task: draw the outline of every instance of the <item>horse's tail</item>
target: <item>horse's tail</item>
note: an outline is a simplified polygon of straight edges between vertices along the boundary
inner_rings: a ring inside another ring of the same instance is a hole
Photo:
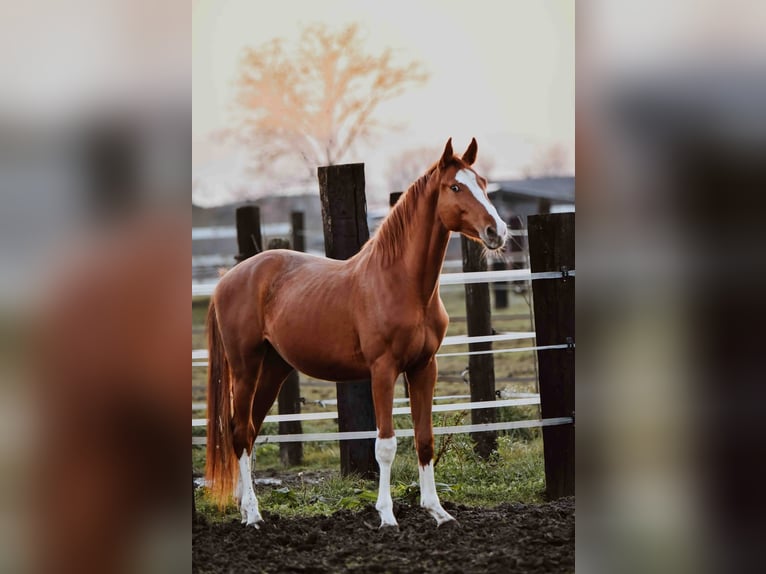
[[[232,410],[231,406],[232,394],[229,364],[222,343],[213,299],[211,299],[207,317],[208,353],[207,424],[206,482],[215,503],[222,507],[227,504],[237,479],[238,463],[233,447],[231,430]]]

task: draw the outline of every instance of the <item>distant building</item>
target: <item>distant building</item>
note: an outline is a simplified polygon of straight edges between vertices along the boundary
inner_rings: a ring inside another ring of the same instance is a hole
[[[250,203],[260,206],[263,242],[275,237],[291,239],[291,212],[299,211],[304,213],[306,251],[317,254],[324,254],[324,245],[320,198],[318,193],[306,193],[301,195],[291,195],[263,197],[253,202],[242,202],[207,208],[192,205],[192,257],[193,279],[204,280],[217,276],[217,268],[233,266],[237,250],[235,222],[235,208]],[[528,215],[539,213],[574,210],[575,196],[575,177],[543,177],[517,180],[500,181],[490,184],[489,196],[504,221],[508,222],[511,228],[526,228]],[[456,233],[448,245],[446,269],[459,270],[461,258],[460,242]],[[378,209],[368,211],[368,224],[372,235],[376,231],[388,210]],[[518,243],[524,243],[523,238],[515,238]],[[512,221],[517,216],[520,220]]]
[[[271,238],[282,238],[290,240],[292,236],[291,221],[291,213],[295,211],[302,212],[304,216],[306,251],[320,254],[324,253],[320,199],[318,193],[308,193],[300,195],[291,195],[263,197],[251,202],[238,202],[207,208],[192,205],[192,273],[195,280],[208,280],[217,276],[218,268],[232,266],[235,262],[234,257],[238,252],[236,237],[235,218],[236,209],[242,205],[253,204],[260,207],[263,240],[266,245]]]
[[[513,216],[521,217],[525,229],[527,225],[527,217],[534,214],[567,211],[575,211],[575,176],[557,176],[498,181],[491,184],[491,190],[488,195],[498,210],[500,216],[508,223]]]

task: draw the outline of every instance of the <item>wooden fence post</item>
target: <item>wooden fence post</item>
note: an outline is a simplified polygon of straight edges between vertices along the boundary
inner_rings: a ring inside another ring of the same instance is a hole
[[[262,251],[263,247],[261,232],[260,217],[260,211],[258,206],[250,204],[237,208],[235,213],[236,219],[237,239],[239,254],[235,256],[236,261],[240,262]]]
[[[527,248],[527,238],[523,235],[512,235],[510,239],[511,269],[522,269],[526,267],[527,263],[524,253]],[[509,221],[509,228],[513,231],[523,231],[524,225],[523,219],[519,216],[512,216]],[[527,290],[527,283],[523,281],[517,281],[512,283],[514,292],[523,292]]]
[[[304,213],[300,211],[293,211],[291,214],[292,242],[293,249],[300,252],[305,252],[305,228]]]
[[[535,318],[536,341],[538,346],[568,343],[574,344],[575,277],[563,277],[558,279],[536,280],[532,282]],[[562,213],[530,216],[528,228],[531,272],[570,271],[575,269],[575,213]],[[539,380],[542,418],[574,417],[575,357],[573,348],[538,351]],[[552,499],[575,494],[574,458],[575,430],[573,424],[543,427],[544,452],[547,496]]]
[[[523,236],[515,235],[510,235],[504,250],[506,256],[493,260],[492,270],[521,269],[525,267],[525,261],[523,253],[525,244]],[[493,282],[493,288],[495,296],[495,309],[507,309],[509,305],[508,288],[509,282]],[[507,224],[510,231],[520,231],[522,228],[522,222],[521,218],[517,216],[512,216]],[[513,282],[514,290],[521,289],[525,284],[523,281]]]
[[[487,283],[465,284],[467,327],[469,336],[492,335],[489,287]],[[471,401],[495,401],[495,384],[494,363],[493,354],[469,355],[469,378]],[[477,243],[461,235],[461,241],[464,272],[487,271],[487,265],[483,255],[483,248]],[[487,458],[497,447],[497,432],[471,433],[475,450],[482,458]],[[479,424],[496,422],[496,409],[473,409],[471,413],[471,424]],[[491,350],[493,343],[470,343],[468,351],[482,351]]]
[[[278,414],[297,414],[301,412],[299,377],[297,370],[292,370],[285,380],[278,396]],[[287,467],[301,465],[303,461],[303,442],[289,442],[280,444],[280,459],[283,465]],[[291,434],[302,434],[302,423],[298,421],[279,421],[278,426],[280,435]],[[267,249],[290,249],[290,242],[284,239],[275,238],[269,241]]]
[[[508,308],[508,283],[504,281],[502,282],[493,282],[493,289],[495,297],[495,309],[504,309]],[[502,258],[495,258],[492,263],[492,271],[504,270],[508,267],[506,263]]]
[[[366,216],[366,207],[364,163],[318,167],[318,172],[326,256],[344,261],[354,255],[369,238],[369,232]],[[338,406],[338,426],[340,432],[376,430],[375,418],[370,380],[336,383]],[[343,476],[354,473],[370,478],[379,472],[374,450],[375,439],[340,440],[341,470]]]

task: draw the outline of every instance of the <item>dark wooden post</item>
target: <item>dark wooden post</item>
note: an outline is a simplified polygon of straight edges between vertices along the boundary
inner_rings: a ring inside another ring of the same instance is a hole
[[[345,260],[356,254],[369,237],[366,213],[364,163],[318,167],[318,173],[326,255],[334,259]],[[338,406],[338,424],[340,432],[353,431],[374,431],[376,427],[370,380],[336,383]],[[374,439],[340,441],[341,471],[343,476],[354,473],[367,477],[373,477],[378,471],[374,448]]]
[[[297,370],[293,370],[285,380],[278,396],[278,414],[297,414],[301,412],[299,377]],[[303,461],[303,442],[290,442],[288,443],[280,443],[280,459],[283,465],[287,467],[300,465]],[[298,421],[280,421],[278,424],[279,434],[302,434],[302,423]],[[269,241],[267,249],[290,249],[290,242],[284,239],[275,238]]]
[[[570,276],[557,279],[538,280],[532,281],[537,345],[541,346],[574,342],[574,324],[575,278]],[[575,213],[570,213],[529,216],[528,226],[531,272],[541,272],[575,270]],[[542,417],[574,417],[574,404],[575,362],[574,349],[538,351],[539,379]],[[575,436],[574,424],[543,427],[544,452],[547,496],[552,499],[575,494],[574,454]]]
[[[511,269],[521,269],[525,268],[526,262],[524,255],[526,247],[526,238],[522,235],[512,235],[510,239]],[[523,231],[523,219],[519,216],[512,216],[509,221],[509,228],[513,231]],[[517,281],[513,282],[514,292],[526,291],[527,287],[526,281]]]
[[[493,289],[495,297],[495,309],[504,309],[508,308],[508,283],[504,281],[493,283]],[[493,270],[505,270],[507,266],[505,260],[498,257],[493,260],[492,267]]]
[[[465,285],[467,328],[469,336],[492,335],[489,286],[485,283]],[[471,401],[490,401],[495,399],[495,383],[493,354],[469,355],[469,378]],[[463,272],[487,271],[487,265],[483,255],[483,248],[477,243],[461,235],[463,266]],[[497,448],[497,432],[472,433],[476,452],[485,459]],[[471,411],[471,424],[491,423],[496,421],[496,413],[494,409],[475,409]],[[468,351],[480,351],[491,350],[492,343],[470,343]]]
[[[293,211],[291,214],[292,240],[293,249],[301,252],[305,252],[305,230],[304,213],[299,211]]]
[[[235,259],[240,262],[262,251],[263,247],[261,232],[260,217],[260,211],[258,206],[250,204],[236,208],[236,218],[237,240],[239,252]]]

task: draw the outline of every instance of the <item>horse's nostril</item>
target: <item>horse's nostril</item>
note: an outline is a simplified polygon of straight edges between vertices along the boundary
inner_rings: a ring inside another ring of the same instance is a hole
[[[490,238],[495,238],[497,237],[497,233],[495,228],[491,226],[490,226],[486,228],[486,235]]]

